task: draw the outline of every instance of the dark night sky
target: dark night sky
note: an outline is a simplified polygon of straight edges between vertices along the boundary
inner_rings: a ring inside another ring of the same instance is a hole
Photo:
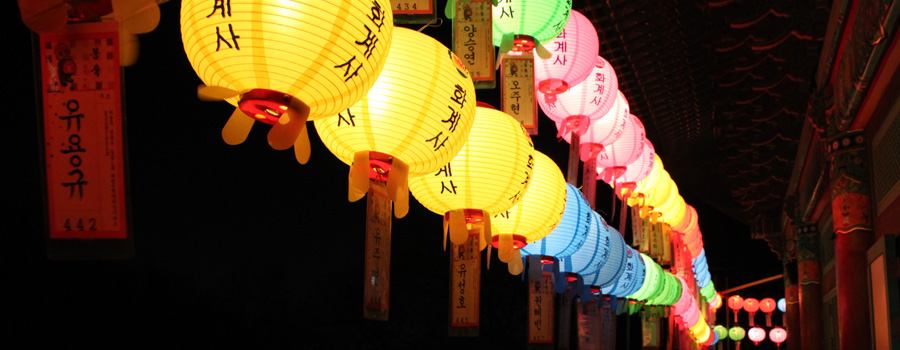
[[[257,124],[245,144],[230,147],[221,140],[220,130],[233,108],[226,103],[199,102],[196,97],[197,79],[182,50],[178,21],[178,2],[164,3],[161,23],[154,32],[140,36],[142,54],[135,66],[124,69],[130,185],[131,231],[135,238],[136,258],[124,261],[50,261],[45,258],[42,184],[30,37],[10,0],[3,5],[8,20],[4,60],[13,77],[5,86],[7,127],[3,128],[4,146],[13,157],[4,168],[8,175],[4,201],[0,313],[8,320],[0,336],[6,344],[96,344],[102,346],[144,344],[288,345],[309,349],[454,348],[461,346],[477,349],[522,348],[525,344],[526,291],[520,276],[510,276],[495,256],[491,270],[483,270],[481,336],[477,338],[450,338],[446,336],[449,271],[448,255],[441,250],[441,218],[412,200],[409,216],[393,222],[391,319],[389,323],[362,320],[362,285],[365,202],[349,203],[346,199],[346,166],[329,153],[311,131],[312,157],[307,166],[295,163],[292,151],[274,151],[264,141],[268,126]],[[780,263],[763,241],[750,241],[748,228],[682,193],[686,201],[698,209],[714,282],[719,290],[781,273]],[[564,165],[568,144],[556,140],[553,122],[542,116],[535,147]],[[780,282],[770,282],[744,294],[779,298],[783,292]],[[611,193],[606,186],[598,186],[599,210],[604,217]],[[498,94],[478,90],[478,100],[498,105]],[[442,27],[426,29],[427,34],[446,38],[450,29],[447,22]]]

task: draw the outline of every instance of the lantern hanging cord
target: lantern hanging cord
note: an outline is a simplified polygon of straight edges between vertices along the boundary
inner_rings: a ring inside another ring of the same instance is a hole
[[[443,23],[443,22],[442,18],[438,17],[436,17],[436,18],[426,24],[417,30],[418,32],[422,32],[426,27],[440,27]]]

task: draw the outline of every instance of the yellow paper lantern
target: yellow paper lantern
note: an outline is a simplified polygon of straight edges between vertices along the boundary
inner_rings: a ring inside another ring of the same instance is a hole
[[[409,190],[424,207],[445,217],[445,241],[448,233],[453,244],[462,245],[469,239],[466,221],[470,223],[479,222],[485,224],[483,243],[490,239],[490,219],[492,215],[506,211],[518,202],[527,192],[534,168],[534,149],[529,135],[520,122],[503,112],[485,107],[476,107],[476,118],[466,143],[457,155],[445,166],[435,173],[409,179]]]
[[[535,151],[534,170],[529,187],[520,201],[510,209],[496,214],[492,219],[493,228],[493,239],[499,249],[498,256],[501,261],[509,263],[510,272],[514,274],[520,273],[521,260],[518,249],[530,243],[540,240],[552,231],[559,223],[562,218],[566,203],[566,182],[560,169],[554,161],[543,153]]]
[[[469,74],[455,54],[435,39],[413,30],[397,27],[394,31],[394,41],[380,76],[366,97],[335,117],[315,120],[316,130],[326,147],[342,161],[351,166],[349,186],[349,200],[354,201],[363,197],[368,190],[369,180],[379,176],[388,183],[388,192],[395,204],[395,214],[400,218],[407,212],[407,177],[393,171],[386,173],[388,169],[407,168],[409,178],[433,173],[450,161],[461,149],[471,129],[475,114],[475,90]]]
[[[228,144],[239,144],[245,140],[255,119],[273,126],[268,135],[269,144],[276,149],[294,148],[299,162],[304,163],[309,155],[308,139],[305,132],[305,121],[333,116],[346,109],[363,97],[374,83],[381,69],[391,43],[393,24],[390,3],[384,0],[321,1],[317,0],[231,0],[227,1],[183,0],[181,10],[181,26],[184,49],[192,66],[206,86],[201,87],[197,94],[204,100],[225,100],[238,107],[223,130],[223,137]]]

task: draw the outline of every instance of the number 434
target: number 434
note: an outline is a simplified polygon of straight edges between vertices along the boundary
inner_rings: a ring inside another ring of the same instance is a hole
[[[417,9],[417,6],[414,2],[410,7],[410,3],[400,3],[402,4],[398,4],[397,9],[400,10],[408,10],[413,9],[413,10]]]

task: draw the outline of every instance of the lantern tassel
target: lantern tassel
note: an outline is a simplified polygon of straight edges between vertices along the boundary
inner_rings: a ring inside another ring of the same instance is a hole
[[[198,98],[203,101],[220,101],[224,100],[241,95],[242,92],[227,88],[218,86],[207,86],[202,84],[198,86]]]
[[[513,253],[513,257],[507,265],[509,273],[512,275],[518,275],[522,273],[524,269],[524,265],[520,249],[514,249]]]
[[[460,245],[464,244],[469,238],[465,214],[462,209],[456,209],[449,211],[449,236],[450,240],[453,244]]]
[[[498,238],[498,256],[499,260],[505,263],[510,263],[513,259],[513,239],[511,234],[500,234]]]
[[[534,43],[534,49],[537,54],[537,56],[544,60],[552,58],[552,54],[544,47],[542,43],[538,42],[535,38]]]
[[[766,326],[768,327],[772,327],[771,314],[772,313],[767,313],[766,316]]]
[[[300,134],[304,128],[310,112],[310,107],[296,98],[292,98],[287,111],[281,115],[276,123],[272,127],[267,135],[268,142],[273,149],[280,150],[285,150],[293,146]],[[309,147],[307,143],[306,147]]]
[[[301,164],[305,164],[308,162],[311,153],[308,133],[308,129],[304,127],[301,130],[298,136],[294,142],[293,147],[295,155],[295,159]]]
[[[391,169],[388,175],[386,186],[389,195],[394,204],[394,214],[398,219],[405,217],[409,209],[409,204],[408,173],[409,169],[406,163],[396,158],[392,158],[391,163]]]
[[[755,317],[755,313],[749,313],[749,326],[751,326],[751,327],[755,326],[754,317]]]
[[[249,134],[255,121],[238,108],[236,108],[226,123],[222,130],[222,139],[229,145],[237,145],[242,143],[245,141]]]
[[[369,151],[359,151],[354,154],[354,160],[350,167],[350,171],[348,177],[348,199],[351,203],[357,201],[365,196],[368,191],[370,182],[369,169]]]

